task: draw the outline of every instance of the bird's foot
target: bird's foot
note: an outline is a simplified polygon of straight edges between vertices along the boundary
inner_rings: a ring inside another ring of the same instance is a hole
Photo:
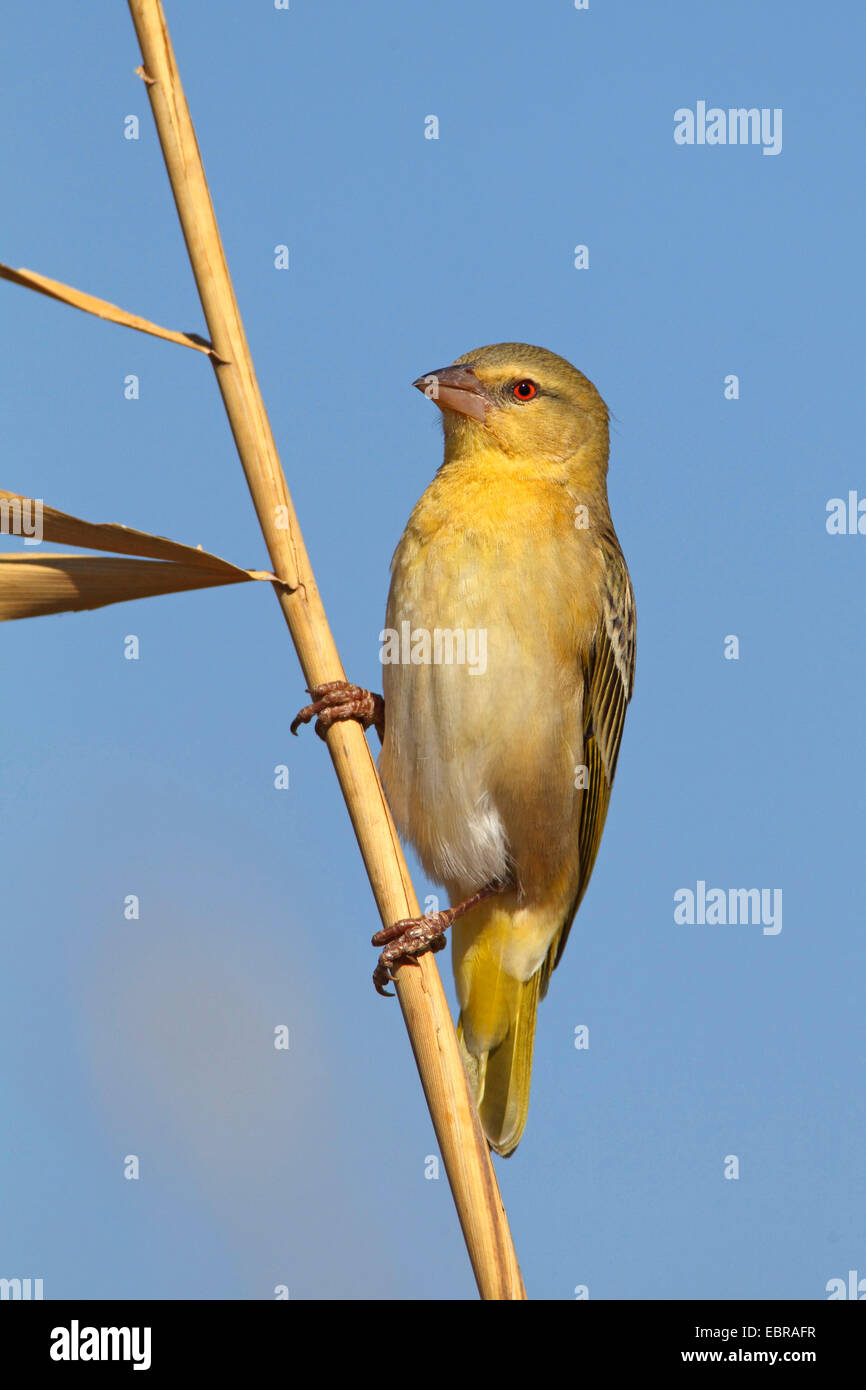
[[[361,723],[364,729],[375,726],[381,741],[384,737],[384,701],[382,697],[354,684],[342,681],[335,681],[308,688],[314,702],[299,711],[290,727],[291,733],[297,735],[299,725],[308,723],[316,718],[315,731],[323,739],[331,725],[341,720],[354,719]]]
[[[384,986],[394,978],[394,971],[399,964],[417,965],[416,957],[429,951],[435,953],[445,948],[447,941],[444,932],[453,922],[452,909],[412,919],[403,919],[376,933],[372,938],[372,945],[383,948],[373,975],[373,981],[377,991],[388,998],[393,996]]]
[[[455,906],[417,918],[403,919],[383,928],[372,937],[372,945],[383,948],[372,980],[379,994],[392,997],[385,985],[394,979],[394,972],[402,964],[417,965],[416,957],[429,951],[435,953],[444,949],[446,942],[444,933],[456,920],[482,901],[503,891],[509,884],[498,883],[487,886]]]

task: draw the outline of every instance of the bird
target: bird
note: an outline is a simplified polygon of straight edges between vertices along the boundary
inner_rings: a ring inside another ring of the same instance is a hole
[[[381,993],[398,968],[426,950],[440,950],[451,927],[461,1055],[490,1148],[505,1158],[514,1152],[526,1128],[537,1014],[591,876],[605,822],[635,670],[635,601],[629,573],[611,518],[607,493],[609,410],[594,384],[561,355],[515,341],[476,348],[412,384],[439,407],[444,430],[444,461],[416,505],[394,553],[382,640],[382,696],[343,681],[312,688],[313,703],[299,713],[291,729],[315,717],[322,737],[335,719],[352,718],[377,729],[382,742],[378,768],[397,826],[416,851],[427,875],[448,892],[449,908],[385,927],[372,938],[383,950],[373,979]]]

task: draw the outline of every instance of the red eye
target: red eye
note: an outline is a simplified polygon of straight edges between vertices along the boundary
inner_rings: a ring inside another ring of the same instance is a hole
[[[530,401],[537,395],[538,389],[536,385],[533,381],[526,379],[516,383],[512,389],[512,394],[515,399],[524,402]]]

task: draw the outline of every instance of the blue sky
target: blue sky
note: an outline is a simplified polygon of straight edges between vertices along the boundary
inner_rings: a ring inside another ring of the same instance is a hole
[[[614,414],[609,497],[638,598],[638,673],[601,854],[566,953],[539,1014],[530,1122],[516,1157],[496,1165],[530,1296],[566,1300],[583,1284],[592,1298],[816,1298],[852,1268],[866,1276],[866,1130],[862,1089],[865,535],[828,535],[827,501],[865,492],[863,378],[862,10],[852,4],[592,4],[354,5],[189,3],[166,9],[255,363],[305,537],[347,672],[375,689],[390,556],[411,508],[441,460],[440,424],[411,381],[483,342],[529,340],[567,356],[595,382]],[[2,1110],[2,1277],[43,1277],[45,1297],[270,1298],[279,1283],[295,1298],[469,1298],[475,1290],[445,1181],[424,1178],[435,1143],[398,1010],[370,986],[376,913],[328,758],[315,736],[288,736],[304,686],[277,606],[265,586],[248,585],[3,626],[0,650],[6,734],[0,746]],[[260,567],[266,556],[209,365],[204,357],[96,320],[2,284],[3,486],[94,521],[121,521]],[[46,4],[7,16],[0,255],[180,330],[205,331],[145,96],[134,70],[140,60],[126,6]],[[782,109],[783,148],[675,144],[674,111],[698,105]],[[697,886],[782,889],[783,929],[675,923],[674,893]],[[140,637],[140,660],[123,659],[126,635]],[[291,268],[274,270],[274,246],[286,243]],[[122,915],[128,893],[141,898],[139,921]],[[277,1024],[290,1028],[288,1052],[272,1047]],[[123,1178],[127,1154],[140,1157],[139,1181]],[[273,788],[278,763],[290,766],[289,790]],[[129,114],[140,116],[140,139],[123,139]],[[574,246],[589,247],[589,269],[574,269]],[[139,376],[139,400],[123,398],[127,375]],[[439,117],[439,140],[424,139],[426,116]]]

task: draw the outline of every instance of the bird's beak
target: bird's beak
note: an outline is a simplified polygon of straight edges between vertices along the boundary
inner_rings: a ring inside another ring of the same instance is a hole
[[[485,420],[494,402],[477,377],[471,366],[450,366],[420,377],[412,384],[442,409],[448,409],[481,421]]]

